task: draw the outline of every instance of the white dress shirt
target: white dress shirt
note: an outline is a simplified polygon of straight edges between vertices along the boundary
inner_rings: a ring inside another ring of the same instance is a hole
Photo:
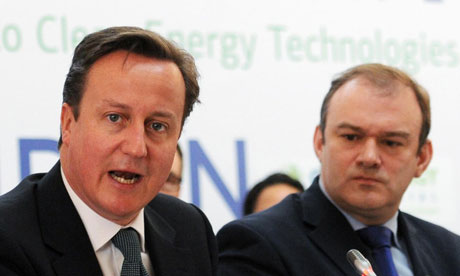
[[[144,213],[144,209],[142,209],[134,220],[129,225],[123,226],[117,224],[99,215],[82,201],[73,190],[69,184],[61,167],[61,172],[64,184],[67,191],[82,221],[90,239],[93,248],[102,271],[104,275],[111,276],[120,274],[124,258],[120,250],[112,243],[111,239],[117,234],[120,229],[125,228],[132,227],[138,232],[140,239],[142,261],[146,269],[150,276],[154,276],[151,262],[145,248]]]

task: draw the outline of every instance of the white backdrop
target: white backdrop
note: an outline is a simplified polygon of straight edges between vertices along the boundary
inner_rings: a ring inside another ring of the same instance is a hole
[[[460,36],[458,32],[460,3],[453,0],[399,0],[249,1],[242,0],[222,1],[201,0],[189,1],[116,1],[16,1],[0,2],[0,113],[2,125],[0,149],[0,194],[7,192],[20,182],[22,172],[48,171],[57,159],[57,154],[50,150],[59,136],[59,116],[62,88],[74,47],[86,33],[112,25],[132,25],[151,29],[175,40],[195,56],[201,75],[201,101],[187,122],[180,142],[185,154],[184,184],[181,196],[184,200],[198,204],[208,216],[216,231],[225,223],[235,218],[244,191],[269,174],[280,170],[295,175],[307,186],[320,167],[312,147],[313,130],[319,119],[320,104],[334,74],[361,62],[379,62],[392,65],[408,71],[430,92],[432,99],[433,127],[430,136],[433,141],[435,153],[431,166],[422,178],[413,182],[403,200],[402,209],[460,233],[460,205],[457,200],[459,189],[460,148],[459,144],[460,92]]]

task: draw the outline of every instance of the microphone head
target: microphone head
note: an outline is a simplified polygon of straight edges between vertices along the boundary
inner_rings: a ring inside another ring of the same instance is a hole
[[[376,276],[376,275],[373,271],[372,267],[370,263],[359,251],[355,249],[352,249],[348,251],[346,255],[347,259],[349,262],[355,269],[359,274],[359,275],[370,276]]]

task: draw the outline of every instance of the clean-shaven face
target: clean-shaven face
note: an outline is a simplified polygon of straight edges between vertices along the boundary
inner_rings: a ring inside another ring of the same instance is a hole
[[[323,134],[317,127],[314,141],[316,153],[320,160],[322,168],[321,175],[327,192],[338,205],[353,216],[366,224],[377,224],[382,223],[392,217],[397,210],[404,192],[413,178],[421,175],[431,159],[431,145],[429,141],[423,146],[421,152],[417,153],[422,121],[421,111],[413,91],[408,87],[398,83],[385,88],[380,88],[363,78],[356,78],[344,84],[331,99],[327,115],[326,127]],[[388,93],[384,89],[390,89],[392,93]]]
[[[61,121],[63,144],[61,151],[61,164],[71,187],[80,198],[91,208],[103,217],[120,224],[128,224],[148,202],[154,198],[169,174],[181,128],[181,124],[185,99],[185,87],[182,75],[178,68],[173,62],[150,58],[124,51],[116,51],[101,58],[93,64],[88,74],[82,99],[80,103],[78,120],[74,118],[71,108],[65,103],[62,108]]]

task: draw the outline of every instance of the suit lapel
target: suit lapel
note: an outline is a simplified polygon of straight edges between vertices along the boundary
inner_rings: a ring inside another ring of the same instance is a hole
[[[407,214],[400,212],[398,219],[398,230],[401,234],[406,244],[409,257],[412,268],[415,275],[432,275],[428,272],[433,271],[437,271],[436,264],[433,260],[433,256],[430,256],[433,245],[430,245],[430,241],[426,239],[423,235],[411,222],[407,217]]]
[[[65,188],[60,171],[60,162],[58,162],[48,174],[42,179],[37,191],[37,197],[39,218],[44,242],[51,249],[49,253],[50,258],[54,260],[53,265],[57,275],[102,275],[99,265],[87,233],[81,220]]]
[[[356,249],[365,255],[370,256],[370,252],[361,241],[358,236],[353,230],[346,219],[335,206],[333,206],[320,190],[317,177],[312,185],[303,196],[302,202],[303,218],[304,222],[308,225],[307,228],[312,230],[308,232],[308,236],[335,265],[346,275],[357,275],[353,268],[348,262],[346,258],[346,253],[351,249]]]
[[[182,275],[197,275],[195,269],[190,250],[186,248],[179,248],[175,246],[176,232],[151,206],[147,205],[144,210],[145,220],[146,245],[155,274],[155,276]],[[186,237],[190,239],[194,237]]]

